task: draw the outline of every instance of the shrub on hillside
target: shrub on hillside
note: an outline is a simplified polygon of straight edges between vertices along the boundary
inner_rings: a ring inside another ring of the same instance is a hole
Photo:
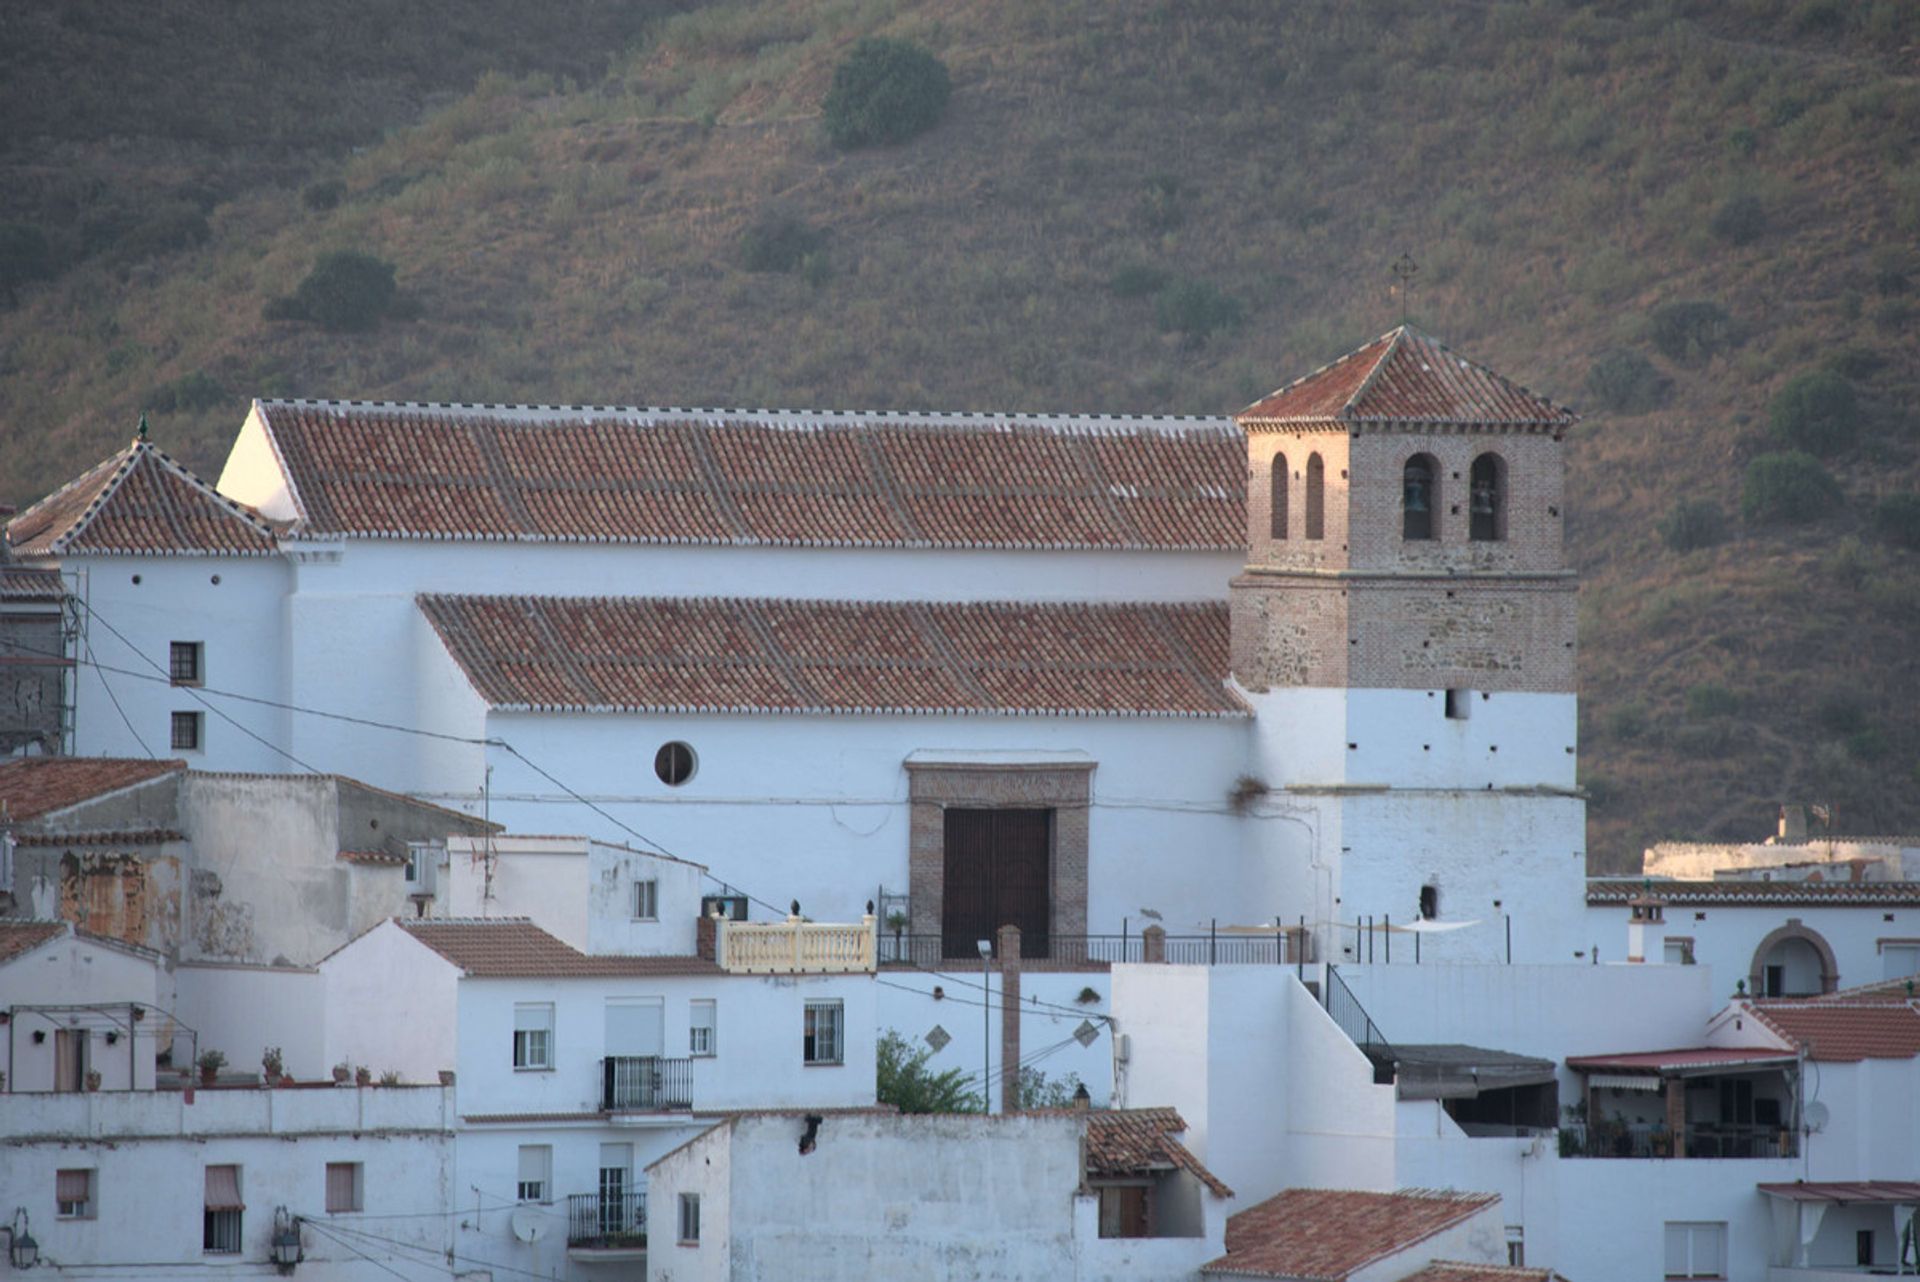
[[[820,252],[824,238],[821,233],[792,212],[778,210],[765,213],[744,231],[739,248],[741,266],[751,272],[790,272],[800,269],[808,256]]]
[[[1691,717],[1698,720],[1729,716],[1739,710],[1740,697],[1726,687],[1715,684],[1703,684],[1689,688],[1686,698],[1687,713]]]
[[[1840,505],[1841,493],[1838,484],[1811,455],[1797,451],[1760,455],[1748,464],[1742,495],[1742,513],[1748,520],[1766,523],[1796,523],[1817,519]]]
[[[1190,279],[1170,284],[1158,293],[1155,300],[1157,325],[1162,332],[1177,332],[1183,335],[1190,346],[1199,346],[1213,334],[1236,329],[1244,319],[1245,307],[1241,301],[1204,280]]]
[[[1857,428],[1858,404],[1852,385],[1836,372],[1824,370],[1800,375],[1789,382],[1769,403],[1770,431],[1782,444],[1817,455],[1832,454],[1851,444]]]
[[[323,255],[291,296],[270,301],[265,312],[266,318],[309,321],[335,332],[357,332],[371,329],[396,308],[397,296],[393,265],[373,256],[352,251],[336,251]]]
[[[1717,304],[1706,301],[1680,301],[1660,305],[1650,314],[1648,336],[1656,350],[1676,363],[1697,364],[1733,345],[1736,336],[1732,322],[1725,310]]]
[[[1710,230],[1717,237],[1736,246],[1747,245],[1758,239],[1766,229],[1767,221],[1765,209],[1758,196],[1742,193],[1729,198],[1718,208],[1710,221]]]
[[[200,210],[190,203],[176,203],[158,207],[125,230],[108,249],[133,261],[141,261],[167,253],[204,244],[211,238],[211,228]]]
[[[1920,549],[1920,494],[1906,493],[1889,496],[1881,500],[1872,514],[1872,525],[1876,533],[1887,541],[1906,548]]]
[[[1703,498],[1680,501],[1661,523],[1659,531],[1664,542],[1671,550],[1683,552],[1717,545],[1725,540],[1726,533],[1724,513],[1717,503]]]
[[[830,142],[843,149],[902,141],[923,132],[939,120],[951,94],[951,84],[946,65],[924,48],[899,40],[871,37],[858,41],[837,68],[823,105],[825,129]]]
[[[1146,264],[1130,264],[1117,269],[1109,279],[1109,289],[1117,297],[1125,299],[1135,299],[1153,296],[1169,284],[1169,274],[1162,269]]]
[[[1645,413],[1663,404],[1670,389],[1670,382],[1640,353],[1623,350],[1614,350],[1602,354],[1591,367],[1586,384],[1588,391],[1602,407],[1623,414]]]
[[[50,241],[40,229],[30,224],[12,222],[0,224],[0,300],[10,305],[15,299],[18,286],[53,276],[56,269],[56,260]]]
[[[302,200],[307,209],[317,211],[330,210],[338,206],[346,195],[346,185],[341,179],[327,179],[313,182],[302,190]]]
[[[196,370],[171,382],[152,389],[145,398],[145,407],[156,412],[195,411],[210,408],[224,401],[229,396],[224,386],[205,370]]]

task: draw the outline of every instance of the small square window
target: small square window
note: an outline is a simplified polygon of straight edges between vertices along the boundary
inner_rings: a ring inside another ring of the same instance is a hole
[[[1669,1279],[1725,1279],[1727,1228],[1726,1222],[1667,1222],[1664,1227],[1665,1237],[1665,1277]]]
[[[843,1063],[844,1050],[843,1037],[843,1003],[839,1000],[825,1001],[810,1001],[805,1004],[803,1034],[803,1063],[810,1065],[837,1065]]]
[[[190,711],[176,711],[171,714],[171,731],[170,742],[172,750],[200,750],[203,746],[202,713]]]
[[[716,1021],[717,1005],[714,999],[697,999],[690,1002],[690,1023],[689,1054],[694,1057],[710,1057],[716,1055]]]
[[[94,1194],[95,1169],[60,1169],[56,1175],[56,1192],[57,1214],[59,1218],[95,1219]]]
[[[513,1038],[513,1068],[518,1069],[549,1069],[553,1068],[552,1045],[554,1010],[552,1004],[516,1004],[514,1008],[515,1024]]]
[[[203,642],[174,641],[170,643],[169,674],[172,685],[197,686],[203,684]]]
[[[636,920],[657,921],[657,900],[658,884],[656,879],[638,880],[634,886],[634,910],[633,915]]]
[[[363,1210],[363,1170],[361,1162],[334,1162],[325,1164],[325,1210],[331,1214],[357,1212]]]
[[[518,1150],[517,1198],[524,1202],[546,1202],[550,1200],[552,1149],[550,1145],[521,1145]]]
[[[678,1239],[681,1244],[692,1245],[698,1244],[700,1237],[700,1195],[695,1193],[681,1193],[678,1198],[679,1220]]]

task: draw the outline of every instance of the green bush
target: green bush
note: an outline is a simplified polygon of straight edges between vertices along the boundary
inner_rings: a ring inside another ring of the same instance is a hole
[[[1687,713],[1692,718],[1700,720],[1729,716],[1738,711],[1741,702],[1739,696],[1725,687],[1715,684],[1701,684],[1688,689],[1686,700]]]
[[[820,251],[824,238],[821,233],[796,215],[787,211],[772,211],[764,214],[744,231],[739,248],[741,266],[751,272],[790,272],[802,268],[807,258]]]
[[[1857,732],[1866,728],[1868,723],[1864,707],[1854,695],[1842,692],[1828,694],[1822,698],[1814,711],[1818,725],[1829,733],[1843,735]]]
[[[1851,445],[1857,428],[1858,404],[1852,385],[1837,373],[1824,370],[1803,374],[1790,381],[1769,403],[1770,431],[1783,444],[1818,455],[1832,454]]]
[[[1724,514],[1720,506],[1711,500],[1694,499],[1680,501],[1661,523],[1659,531],[1664,542],[1671,550],[1683,552],[1717,545],[1725,540],[1726,532]]]
[[[318,211],[324,211],[336,208],[343,201],[347,190],[344,182],[338,179],[326,179],[309,184],[302,192],[302,200],[307,209]]]
[[[1841,503],[1841,493],[1838,484],[1813,457],[1801,451],[1759,455],[1748,464],[1742,494],[1742,514],[1748,520],[1766,523],[1795,523],[1809,521],[1825,515]]]
[[[1117,298],[1132,299],[1150,297],[1169,285],[1170,275],[1164,270],[1147,264],[1129,264],[1115,271],[1109,281],[1109,289]]]
[[[193,204],[179,203],[159,207],[129,228],[108,249],[133,261],[142,261],[164,254],[205,244],[211,237],[211,229],[201,211]]]
[[[1143,224],[1148,230],[1162,233],[1176,229],[1184,222],[1185,212],[1181,202],[1181,185],[1177,177],[1167,174],[1158,174],[1148,179],[1139,207],[1139,215]]]
[[[152,389],[146,398],[146,407],[156,412],[195,411],[210,408],[226,400],[228,396],[226,388],[205,370],[196,370],[171,382]]]
[[[981,1097],[968,1089],[965,1072],[956,1067],[936,1074],[926,1067],[933,1052],[924,1048],[916,1049],[897,1031],[890,1029],[876,1043],[876,1097],[880,1104],[893,1106],[903,1113],[962,1113],[983,1111]]]
[[[1653,310],[1649,318],[1649,339],[1660,353],[1677,363],[1696,364],[1734,345],[1735,333],[1730,317],[1718,304],[1706,301],[1682,301],[1663,304]]]
[[[1883,498],[1874,509],[1871,520],[1874,531],[1888,542],[1911,549],[1920,549],[1920,493],[1902,493]]]
[[[1614,350],[1602,354],[1591,367],[1586,384],[1588,391],[1602,407],[1623,414],[1645,413],[1663,404],[1670,389],[1670,382],[1640,353],[1623,350]]]
[[[952,91],[947,67],[928,50],[907,42],[870,36],[859,40],[837,68],[823,105],[825,129],[830,142],[843,149],[903,141],[929,129],[940,119]]]
[[[1240,300],[1226,294],[1207,281],[1188,279],[1168,285],[1156,295],[1156,321],[1161,332],[1177,332],[1183,335],[1190,346],[1199,346],[1213,334],[1236,329],[1244,319],[1245,307]]]
[[[1636,739],[1645,732],[1648,722],[1646,708],[1638,703],[1626,703],[1617,706],[1610,711],[1607,718],[1608,733],[1616,739],[1625,740]]]
[[[373,329],[384,316],[396,311],[397,293],[393,265],[372,256],[352,251],[335,251],[322,256],[291,297],[274,300],[268,304],[265,315],[269,319],[304,320],[336,332],[357,332]]]
[[[56,272],[56,260],[50,241],[40,229],[30,224],[13,222],[0,224],[0,299],[11,305],[21,285],[50,277]]]
[[[1709,223],[1710,231],[1718,238],[1736,246],[1748,245],[1758,239],[1766,231],[1767,221],[1765,208],[1757,195],[1741,194],[1728,198],[1716,211]]]

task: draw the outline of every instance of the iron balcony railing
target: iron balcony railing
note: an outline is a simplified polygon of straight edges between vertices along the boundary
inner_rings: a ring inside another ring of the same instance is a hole
[[[1255,934],[1213,930],[1203,934],[1165,935],[1163,953],[1154,960],[1187,965],[1294,965],[1312,959],[1305,935],[1293,927]],[[1137,963],[1149,960],[1146,942],[1139,933],[1121,934],[1053,935],[1041,944],[1042,951],[1035,951],[1032,940],[1022,939],[1022,960],[1044,960],[1067,964]],[[979,961],[977,942],[953,940],[941,935],[882,932],[877,939],[879,963],[938,968]]]
[[[603,1111],[662,1111],[691,1109],[692,1087],[692,1060],[650,1056],[605,1057],[601,1062],[601,1107]]]
[[[647,1246],[646,1197],[644,1191],[614,1194],[574,1194],[567,1197],[568,1227],[568,1247],[573,1248],[602,1249],[643,1249]]]
[[[1684,1154],[1675,1141],[1675,1132],[1664,1126],[1618,1122],[1602,1122],[1595,1124],[1570,1124],[1560,1128],[1559,1148],[1561,1157],[1620,1158],[1669,1158],[1683,1155],[1689,1158],[1792,1158],[1798,1155],[1797,1135],[1793,1130],[1774,1126],[1708,1123],[1691,1124],[1684,1130]]]
[[[1326,967],[1325,1008],[1330,1016],[1374,1066],[1374,1080],[1376,1084],[1390,1084],[1396,1081],[1398,1056],[1389,1042],[1339,975],[1335,966]]]

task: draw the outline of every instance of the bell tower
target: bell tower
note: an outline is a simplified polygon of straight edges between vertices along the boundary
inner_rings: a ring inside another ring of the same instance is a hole
[[[1318,858],[1334,869],[1326,920],[1493,920],[1522,901],[1521,882],[1548,872],[1577,918],[1584,865],[1584,808],[1576,790],[1576,583],[1563,552],[1563,441],[1577,416],[1404,325],[1239,412],[1248,450],[1248,562],[1230,586],[1232,677],[1256,710],[1259,776],[1319,815]]]

